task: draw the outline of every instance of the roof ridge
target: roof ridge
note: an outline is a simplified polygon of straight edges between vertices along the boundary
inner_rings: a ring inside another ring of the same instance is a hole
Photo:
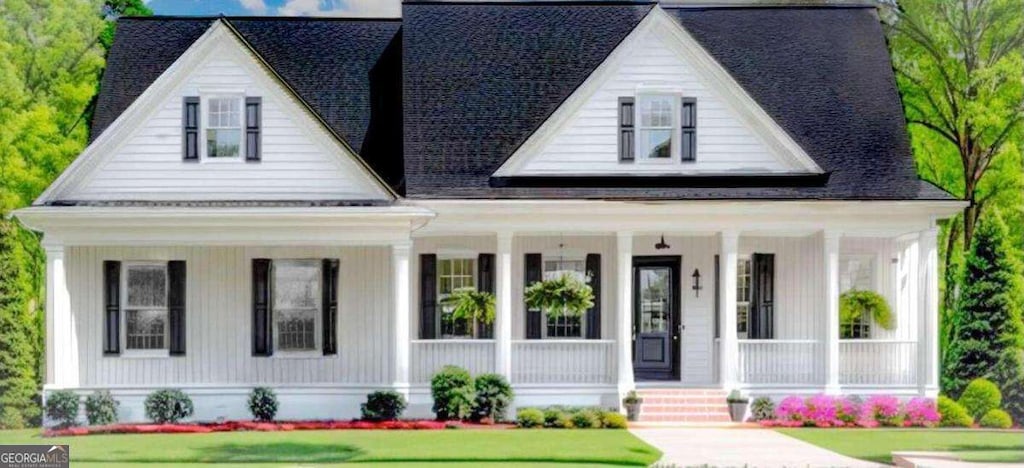
[[[659,3],[658,0],[524,0],[520,1],[514,0],[402,0],[403,5],[447,5],[488,6],[559,6],[563,7],[568,6],[636,6],[653,5]]]
[[[299,22],[308,21],[333,21],[386,22],[398,22],[403,19],[399,17],[353,17],[331,16],[277,16],[231,15],[152,15],[148,16],[121,16],[117,20],[142,20],[146,21],[159,20],[206,20],[210,21],[220,19],[249,21],[250,20],[283,21],[295,21]]]

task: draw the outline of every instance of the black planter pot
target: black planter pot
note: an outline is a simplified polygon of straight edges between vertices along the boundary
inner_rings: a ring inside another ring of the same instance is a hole
[[[744,417],[746,413],[748,402],[744,401],[740,402],[728,402],[730,417],[733,422],[743,422]]]

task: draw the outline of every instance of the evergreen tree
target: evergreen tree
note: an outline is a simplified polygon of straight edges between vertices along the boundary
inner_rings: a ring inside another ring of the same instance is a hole
[[[20,428],[35,423],[40,414],[37,398],[38,347],[35,314],[28,299],[32,290],[32,283],[23,266],[28,262],[18,237],[18,228],[13,222],[0,218],[0,425],[4,428]]]
[[[1018,351],[1024,343],[1021,320],[1019,276],[1018,267],[1010,256],[1007,231],[997,211],[992,211],[979,225],[964,265],[963,287],[958,304],[958,312],[953,318],[953,334],[945,360],[946,371],[943,377],[943,389],[951,396],[958,397],[970,380],[979,377],[989,377],[1002,387],[1014,380],[1013,372],[1002,371],[995,375],[997,369],[1019,367],[1008,364],[1004,359],[1012,359],[1012,351]]]

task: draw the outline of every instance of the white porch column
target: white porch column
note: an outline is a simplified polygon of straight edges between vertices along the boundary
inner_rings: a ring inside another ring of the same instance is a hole
[[[409,387],[410,363],[410,313],[410,264],[411,240],[392,244],[393,319],[393,364],[394,370],[393,385],[398,392],[407,393]]]
[[[67,285],[64,244],[44,241],[43,245],[46,255],[46,384],[52,384],[62,388],[75,387],[79,384],[77,354],[77,338],[74,321],[71,311],[69,290]]]
[[[922,394],[931,397],[938,396],[939,362],[939,314],[938,297],[939,293],[938,280],[938,257],[937,248],[938,228],[934,227],[921,232],[919,240],[919,264],[918,273],[922,281],[919,318],[924,319],[919,321],[918,332],[918,358],[920,362],[918,377],[919,386]]]
[[[618,232],[617,237],[617,296],[617,351],[618,389],[620,397],[633,388],[634,382],[632,351],[633,331],[632,316],[633,286],[632,263],[633,234],[629,232]]]
[[[824,294],[826,319],[825,324],[825,349],[826,393],[835,394],[839,393],[839,299],[839,262],[840,236],[838,232],[825,230],[823,234],[824,282],[825,289]]]
[[[511,381],[512,373],[512,268],[512,233],[503,232],[497,234],[496,271],[495,337],[496,351],[496,372]]]
[[[719,236],[720,244],[720,272],[722,276],[720,280],[719,299],[720,304],[719,315],[719,373],[721,386],[725,389],[734,389],[738,382],[738,370],[739,348],[737,336],[737,282],[738,239],[740,234],[736,231],[722,231]]]

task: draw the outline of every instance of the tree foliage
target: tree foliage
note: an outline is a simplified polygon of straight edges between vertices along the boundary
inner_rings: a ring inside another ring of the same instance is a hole
[[[99,38],[100,42],[105,50],[109,51],[110,47],[112,46],[116,29],[116,19],[122,16],[149,16],[153,14],[152,10],[147,6],[143,0],[105,0],[102,11],[104,17],[107,21]]]
[[[30,276],[23,267],[29,260],[20,242],[18,228],[11,222],[0,220],[0,344],[0,421],[3,428],[19,428],[36,424],[40,413],[37,398],[38,357],[41,350],[38,344],[38,330],[30,297],[33,290]]]

